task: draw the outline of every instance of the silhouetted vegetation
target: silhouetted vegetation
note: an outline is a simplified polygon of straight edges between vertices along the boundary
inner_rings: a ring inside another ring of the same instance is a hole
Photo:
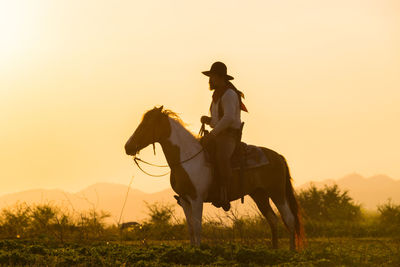
[[[151,266],[178,264],[228,265],[237,264],[253,265],[274,264],[289,264],[293,262],[301,262],[307,265],[324,265],[341,264],[345,265],[382,264],[393,265],[400,264],[400,258],[392,255],[400,255],[399,247],[400,227],[400,206],[390,200],[379,206],[375,214],[363,212],[360,205],[354,203],[347,191],[342,191],[335,185],[319,189],[313,186],[298,193],[298,200],[303,210],[303,218],[309,245],[305,250],[299,253],[294,253],[283,250],[271,251],[270,228],[262,215],[246,216],[240,215],[234,207],[221,217],[203,218],[203,248],[192,248],[187,245],[189,237],[185,220],[175,217],[173,206],[160,203],[146,204],[148,209],[148,219],[144,221],[125,223],[119,226],[106,224],[105,220],[109,215],[101,211],[91,210],[84,212],[71,212],[49,204],[33,205],[20,204],[1,210],[0,218],[0,264],[12,265],[16,264],[61,265],[81,264],[110,265],[121,264]],[[279,229],[280,247],[287,247],[288,242],[286,230],[281,223]],[[367,248],[369,257],[364,255]]]
[[[147,242],[149,240],[189,240],[185,219],[175,217],[173,206],[160,203],[147,204],[148,212],[148,219],[138,223],[126,224],[130,226],[107,225],[104,220],[110,216],[102,211],[90,210],[85,212],[73,213],[49,204],[31,206],[20,204],[10,208],[3,209],[0,216],[0,238],[7,239],[29,239],[50,240],[59,242],[74,241],[122,240]],[[303,212],[303,219],[307,237],[373,237],[400,236],[400,205],[396,205],[391,201],[379,206],[376,214],[363,213],[360,205],[354,203],[347,191],[341,191],[338,186],[334,185],[319,189],[313,186],[298,193],[298,199]],[[218,242],[232,241],[251,242],[270,238],[270,229],[264,217],[260,215],[248,216],[240,215],[234,207],[221,217],[209,218],[205,217],[203,221],[203,239]],[[280,236],[287,237],[283,225],[279,224]]]
[[[366,219],[361,210],[361,205],[354,203],[353,199],[349,196],[348,191],[341,191],[337,185],[327,186],[319,189],[312,184],[310,187],[299,192],[298,199],[303,212],[305,231],[307,236],[316,237],[331,237],[346,236],[359,237],[363,236],[377,235],[377,230],[374,224],[371,224],[371,221]]]
[[[188,238],[186,227],[183,219],[179,220],[174,216],[174,209],[172,205],[164,205],[160,203],[156,203],[150,204],[146,203],[149,213],[149,219],[141,223],[134,226],[121,231],[121,236],[123,240],[140,240],[145,243],[148,240],[183,240]]]
[[[400,231],[400,205],[395,204],[389,199],[386,203],[378,206],[379,218],[380,228],[385,230],[385,231],[388,235],[393,234],[397,235]]]
[[[362,218],[361,213],[361,206],[354,203],[351,197],[349,196],[347,191],[341,191],[337,185],[330,186],[326,186],[322,189],[318,189],[313,185],[309,188],[298,193],[298,200],[302,208],[305,219],[310,220],[323,222],[336,221],[352,221],[350,222],[358,221]]]
[[[11,208],[7,208],[2,210],[0,218],[0,238],[19,239],[26,239],[55,240],[62,243],[68,240],[74,240],[78,241],[87,240],[100,240],[107,237],[107,228],[104,221],[109,215],[104,212],[99,212],[95,210],[91,210],[77,214],[72,214],[50,204],[44,204],[33,206],[29,206],[25,204],[18,204]]]

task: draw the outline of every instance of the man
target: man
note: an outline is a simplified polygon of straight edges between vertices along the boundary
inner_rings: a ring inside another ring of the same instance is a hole
[[[215,143],[217,167],[218,171],[219,183],[221,189],[220,194],[220,204],[226,212],[230,209],[230,204],[228,196],[228,182],[232,180],[233,174],[231,167],[231,157],[241,136],[241,121],[240,114],[241,110],[248,111],[240,99],[244,95],[229,81],[235,79],[227,73],[227,68],[225,64],[221,62],[216,62],[212,64],[210,71],[201,72],[205,75],[209,77],[210,90],[214,90],[212,101],[210,108],[211,117],[201,116],[201,122],[210,125],[213,130],[202,138],[201,142],[205,146]]]

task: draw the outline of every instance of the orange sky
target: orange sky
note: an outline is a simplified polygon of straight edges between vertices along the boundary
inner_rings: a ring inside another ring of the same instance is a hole
[[[243,115],[245,124],[244,141],[272,148],[286,157],[296,184],[329,178],[338,178],[354,171],[366,176],[383,173],[398,179],[400,175],[400,48],[400,2],[396,0],[298,1],[150,1],[50,1],[0,1],[0,194],[34,188],[60,188],[73,191],[97,182],[129,183],[131,176],[136,176],[132,186],[150,193],[169,187],[169,178],[155,179],[142,175],[124,153],[123,146],[138,124],[143,113],[155,105],[162,105],[177,112],[195,133],[200,128],[199,117],[207,113],[211,97],[207,78],[200,73],[217,60],[225,62],[236,86],[244,92],[250,113]],[[141,157],[153,162],[162,162],[161,149],[155,159],[149,147]]]

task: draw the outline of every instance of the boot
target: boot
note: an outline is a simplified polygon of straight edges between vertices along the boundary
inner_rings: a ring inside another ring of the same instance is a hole
[[[221,207],[222,207],[224,211],[229,211],[231,206],[230,203],[229,198],[228,200],[227,187],[225,186],[221,186],[221,193],[220,197],[221,203]]]
[[[221,201],[219,199],[215,199],[215,200],[211,202],[212,205],[218,208],[222,207],[221,206]]]

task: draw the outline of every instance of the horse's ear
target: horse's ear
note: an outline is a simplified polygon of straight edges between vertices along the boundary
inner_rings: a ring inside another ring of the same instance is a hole
[[[163,109],[163,105],[159,108],[157,109],[161,112]]]

